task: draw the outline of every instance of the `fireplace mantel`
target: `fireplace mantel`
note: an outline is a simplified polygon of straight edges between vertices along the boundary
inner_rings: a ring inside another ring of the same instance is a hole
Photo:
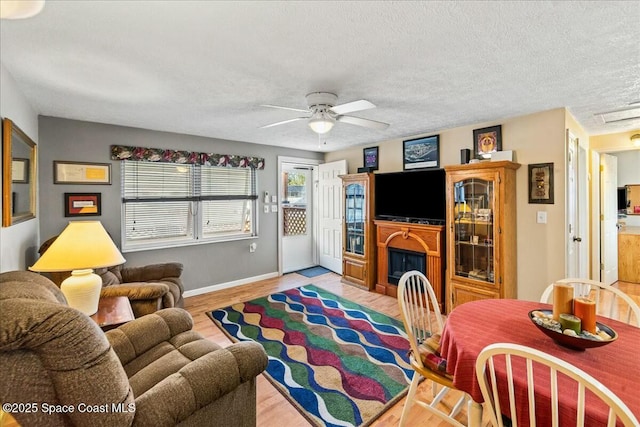
[[[377,281],[374,290],[379,293],[397,297],[397,286],[388,282],[388,248],[394,248],[424,253],[427,255],[426,265],[427,275],[443,311],[443,304],[444,286],[444,226],[429,225],[379,220],[375,220],[377,241]]]

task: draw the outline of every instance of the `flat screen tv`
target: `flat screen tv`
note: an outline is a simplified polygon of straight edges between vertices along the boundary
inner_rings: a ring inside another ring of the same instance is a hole
[[[422,170],[375,174],[375,219],[383,219],[410,222],[416,222],[443,225],[445,221],[446,204],[445,169]]]

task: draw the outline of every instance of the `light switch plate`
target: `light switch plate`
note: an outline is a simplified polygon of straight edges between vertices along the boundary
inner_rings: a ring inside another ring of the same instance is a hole
[[[264,208],[264,213],[269,213],[269,205],[266,205],[265,203],[263,210]]]
[[[536,219],[537,223],[542,224],[546,224],[547,222],[547,212],[543,211],[537,211],[537,215]]]

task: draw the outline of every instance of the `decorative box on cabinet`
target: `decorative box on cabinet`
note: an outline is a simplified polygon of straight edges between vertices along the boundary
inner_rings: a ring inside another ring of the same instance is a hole
[[[370,173],[359,173],[340,176],[343,182],[344,203],[343,234],[343,274],[342,281],[364,287],[369,290],[373,289],[376,277],[375,235],[373,225],[374,193],[374,176]]]
[[[521,165],[508,161],[496,161],[445,167],[447,175],[447,220],[446,224],[448,248],[447,265],[447,305],[448,311],[463,303],[480,299],[497,298],[517,298],[516,215],[516,171]]]

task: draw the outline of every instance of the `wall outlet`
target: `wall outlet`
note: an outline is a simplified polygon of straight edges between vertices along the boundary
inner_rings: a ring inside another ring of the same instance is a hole
[[[272,195],[271,198],[271,202],[273,203],[277,203],[277,197],[276,195]]]
[[[271,212],[275,212],[274,213],[278,211],[278,205],[271,205]]]

